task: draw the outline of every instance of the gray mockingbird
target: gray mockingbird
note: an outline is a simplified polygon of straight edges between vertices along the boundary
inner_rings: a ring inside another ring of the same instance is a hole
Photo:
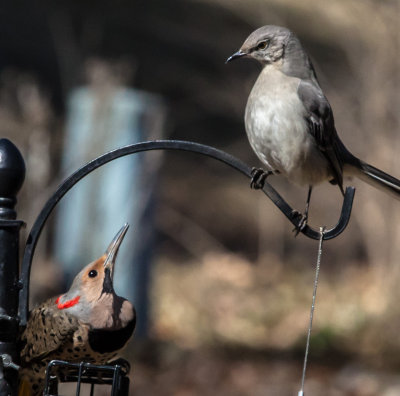
[[[297,228],[297,232],[306,226],[312,186],[326,180],[338,185],[343,194],[343,176],[355,176],[380,189],[390,193],[400,200],[400,181],[393,177],[357,158],[348,151],[340,139],[336,131],[331,107],[318,82],[312,63],[297,37],[287,28],[271,25],[267,25],[256,30],[247,38],[240,49],[228,58],[226,62],[243,57],[254,58],[262,64],[262,70],[249,95],[245,112],[245,127],[250,144],[257,156],[267,167],[267,171],[253,168],[253,176],[251,186],[255,188],[262,188],[267,175],[278,173],[283,175],[297,184],[309,186],[306,208]]]

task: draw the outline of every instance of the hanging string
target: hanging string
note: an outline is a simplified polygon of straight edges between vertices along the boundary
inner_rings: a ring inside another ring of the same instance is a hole
[[[306,374],[307,363],[309,348],[313,319],[317,289],[318,284],[320,267],[321,261],[323,240],[324,240],[325,227],[320,227],[320,233],[318,253],[316,268],[312,300],[308,330],[304,360],[301,384],[301,388],[299,392],[298,391],[298,396],[304,396],[304,386]]]

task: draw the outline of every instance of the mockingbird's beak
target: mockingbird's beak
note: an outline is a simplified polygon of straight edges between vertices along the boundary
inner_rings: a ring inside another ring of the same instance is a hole
[[[242,51],[243,50],[239,50],[236,52],[227,59],[225,63],[227,63],[233,60],[237,59],[246,55],[247,55],[247,53]]]

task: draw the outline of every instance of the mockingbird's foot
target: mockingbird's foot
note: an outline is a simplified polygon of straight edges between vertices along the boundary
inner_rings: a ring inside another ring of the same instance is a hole
[[[274,173],[271,171],[266,171],[261,168],[257,168],[253,167],[251,173],[252,179],[251,177],[250,187],[253,189],[261,189],[264,187],[265,181],[267,177]]]
[[[295,233],[295,237],[302,231],[303,231],[307,224],[308,220],[308,214],[304,213],[305,214],[302,214],[296,210],[293,210],[292,215],[293,217],[297,217],[298,218],[298,222],[296,226],[294,227],[292,231]]]

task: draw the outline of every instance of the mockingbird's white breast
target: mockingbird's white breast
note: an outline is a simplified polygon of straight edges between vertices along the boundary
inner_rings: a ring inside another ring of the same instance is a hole
[[[301,185],[314,185],[330,178],[327,161],[316,145],[315,140],[308,130],[308,126],[305,117],[306,110],[297,93],[297,89],[300,82],[300,78],[290,77],[281,72],[273,65],[267,65],[262,70],[248,98],[245,115],[245,125],[249,141],[253,149],[261,161],[273,171],[278,171],[294,182]]]

